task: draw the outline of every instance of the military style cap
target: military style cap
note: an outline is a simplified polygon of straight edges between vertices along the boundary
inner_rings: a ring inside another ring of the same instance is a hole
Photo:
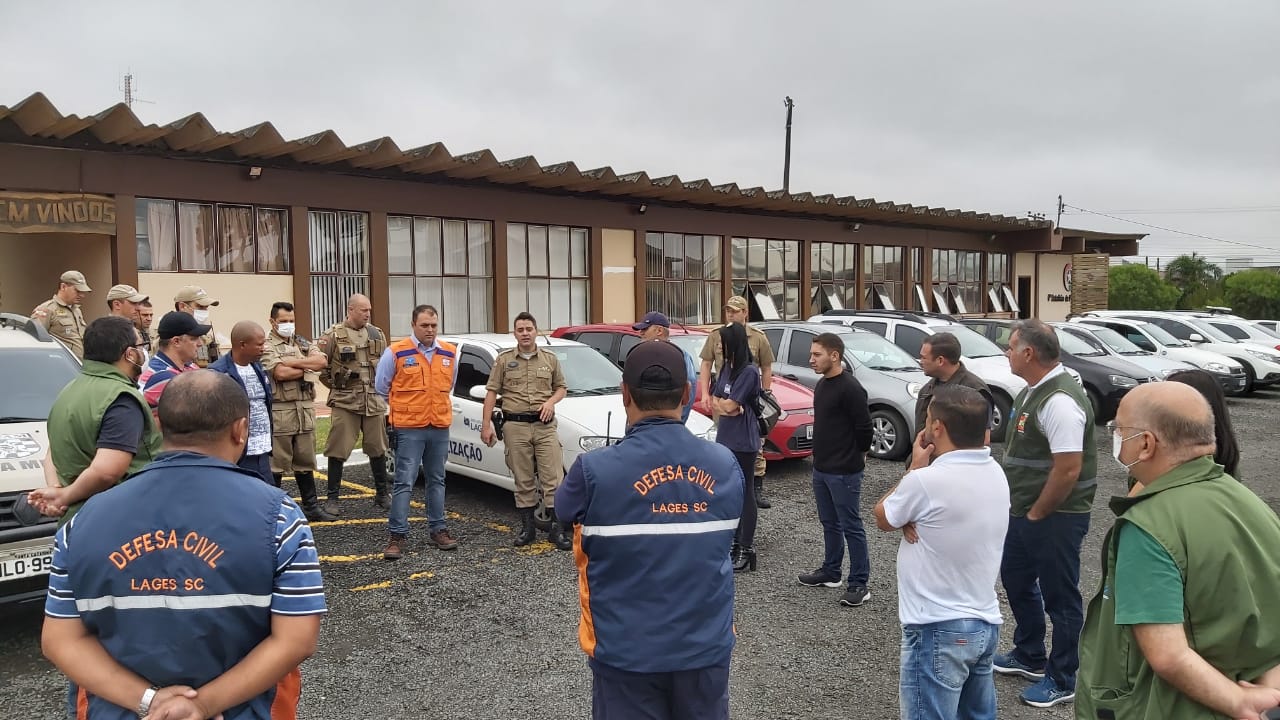
[[[203,307],[216,306],[220,304],[219,300],[211,298],[208,294],[202,287],[194,285],[189,285],[181,288],[174,296],[174,301],[181,303],[194,303]]]
[[[733,296],[726,302],[724,307],[727,308],[739,311],[743,311],[748,310],[749,306],[746,298],[742,296]]]
[[[61,275],[60,282],[73,285],[75,289],[81,292],[92,292],[91,287],[87,285],[86,278],[82,272],[74,270],[68,270]]]
[[[132,286],[124,284],[119,284],[111,287],[108,292],[106,298],[108,302],[112,300],[122,299],[134,303],[140,303],[148,300],[149,296],[140,293],[137,289]]]
[[[673,391],[684,387],[689,382],[683,351],[673,344],[665,341],[650,341],[637,344],[627,356],[622,380],[628,387],[659,391]]]

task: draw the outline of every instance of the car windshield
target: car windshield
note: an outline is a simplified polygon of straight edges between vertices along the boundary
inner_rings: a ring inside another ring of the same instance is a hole
[[[1093,326],[1088,330],[1092,336],[1120,355],[1146,355],[1151,353],[1142,349],[1117,332],[1109,328],[1097,326]]]
[[[560,363],[568,388],[567,395],[574,396],[619,394],[622,374],[620,369],[594,349],[586,346],[553,345],[548,348],[555,353]]]
[[[1106,350],[1096,341],[1092,341],[1081,335],[1066,329],[1058,328],[1057,336],[1061,350],[1078,357],[1093,357],[1106,355]]]
[[[58,394],[79,372],[78,364],[62,349],[38,348],[5,350],[2,354],[6,389],[0,393],[0,423],[46,421],[50,410]]]
[[[1152,323],[1141,322],[1136,325],[1140,330],[1153,338],[1162,345],[1168,347],[1186,347],[1190,344],[1175,337],[1159,326]]]
[[[967,327],[959,325],[932,327],[935,332],[949,332],[955,335],[960,343],[962,355],[969,358],[998,357],[1004,355],[1004,351],[993,342],[980,334]]]
[[[1187,321],[1209,339],[1220,342],[1233,344],[1240,342],[1214,327],[1209,323],[1199,319],[1190,319]]]
[[[685,335],[674,335],[670,336],[670,341],[690,355],[696,361],[699,357],[708,335],[698,334],[687,334]]]
[[[1247,323],[1248,327],[1246,331],[1255,334],[1259,334],[1267,337],[1268,339],[1273,338],[1280,338],[1280,334],[1262,325]],[[1245,323],[1241,323],[1242,326],[1247,324]]]
[[[870,332],[838,333],[845,346],[847,354],[861,364],[878,371],[920,371],[919,361],[893,343],[877,334]]]

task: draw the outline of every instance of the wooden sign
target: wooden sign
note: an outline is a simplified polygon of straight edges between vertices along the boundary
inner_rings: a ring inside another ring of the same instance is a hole
[[[25,233],[59,232],[109,234],[116,234],[116,209],[114,197],[83,194],[45,194],[10,192],[0,192],[0,232]]]
[[[1064,270],[1064,284],[1069,283],[1066,289],[1070,292],[1071,312],[1078,314],[1096,310],[1107,310],[1108,298],[1110,257],[1106,254],[1089,253],[1073,255],[1071,264],[1066,267],[1070,270]]]

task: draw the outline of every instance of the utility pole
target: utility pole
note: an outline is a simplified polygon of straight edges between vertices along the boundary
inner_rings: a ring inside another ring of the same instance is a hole
[[[1061,219],[1064,209],[1063,197],[1060,193],[1058,197],[1057,216],[1056,227],[1061,227]]]
[[[783,191],[789,193],[789,180],[791,153],[791,132],[794,103],[790,96],[785,96],[784,105],[787,109],[786,116],[786,127],[784,166]]]

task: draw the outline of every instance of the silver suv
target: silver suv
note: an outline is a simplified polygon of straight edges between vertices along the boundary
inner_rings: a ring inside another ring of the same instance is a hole
[[[37,324],[23,316],[0,313],[0,367],[4,368],[5,382],[0,394],[0,604],[40,601],[47,592],[47,577],[52,560],[52,538],[56,529],[56,521],[32,513],[15,513],[15,503],[29,491],[45,485],[43,462],[48,449],[47,424],[48,413],[60,391],[79,373],[79,362],[72,353]]]

